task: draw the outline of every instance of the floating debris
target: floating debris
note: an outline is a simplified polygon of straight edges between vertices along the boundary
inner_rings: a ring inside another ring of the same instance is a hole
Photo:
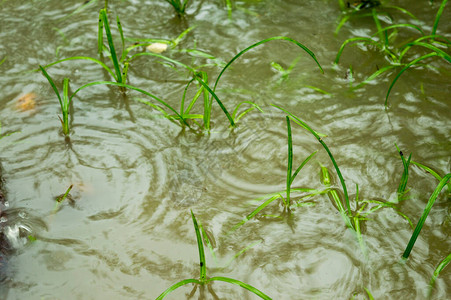
[[[22,111],[26,111],[33,110],[35,107],[36,106],[37,94],[33,92],[29,92],[24,94],[19,97],[16,104],[16,108]]]
[[[168,44],[162,43],[153,43],[146,47],[147,50],[153,53],[157,53],[158,54],[163,52],[167,50],[168,46]]]

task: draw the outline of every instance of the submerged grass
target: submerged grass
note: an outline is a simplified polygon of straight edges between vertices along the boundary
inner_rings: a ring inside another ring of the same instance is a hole
[[[447,184],[451,177],[451,173],[447,173],[442,179],[439,183],[429,199],[427,204],[423,212],[422,216],[421,216],[405,250],[402,256],[405,260],[408,258],[417,239],[420,233],[428,215],[437,198],[443,187]]]
[[[199,264],[200,270],[199,279],[186,279],[178,282],[173,285],[164,291],[161,295],[156,298],[156,300],[160,300],[164,298],[169,294],[178,288],[187,284],[192,283],[197,284],[202,286],[208,284],[212,283],[214,281],[221,281],[239,286],[253,293],[263,299],[271,299],[270,297],[256,288],[248,284],[238,280],[227,277],[218,276],[207,278],[207,267],[203,244],[202,240],[202,236],[200,226],[197,221],[193,212],[191,212],[192,219],[196,235],[198,251],[199,251]]]

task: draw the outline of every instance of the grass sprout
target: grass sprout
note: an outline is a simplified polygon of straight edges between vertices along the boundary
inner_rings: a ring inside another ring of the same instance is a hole
[[[403,165],[403,173],[397,190],[398,200],[399,201],[405,200],[405,196],[408,191],[409,190],[406,190],[408,179],[408,170],[410,163],[412,154],[410,154],[407,160],[405,158],[403,153],[395,143],[395,145],[401,158]]]
[[[62,125],[64,135],[68,136],[69,132],[69,122],[68,118],[70,105],[72,98],[68,96],[69,90],[69,78],[63,78],[63,92],[62,97],[53,80],[43,67],[39,66],[40,70],[47,79],[54,91],[58,99],[63,117],[59,117]]]
[[[190,0],[166,0],[175,10],[178,15],[181,16],[185,14],[186,7],[189,1]]]
[[[256,288],[248,284],[238,280],[227,277],[218,276],[207,278],[207,268],[205,255],[204,248],[202,240],[201,226],[198,222],[193,212],[191,211],[192,220],[196,234],[197,244],[199,255],[199,262],[200,270],[199,279],[186,279],[178,282],[173,285],[167,289],[160,295],[155,300],[160,300],[164,298],[169,294],[178,288],[187,284],[192,283],[197,284],[202,286],[210,283],[214,281],[221,281],[239,286],[253,293],[263,299],[271,299],[270,297]],[[205,234],[203,237],[205,238]]]
[[[423,212],[422,216],[421,216],[405,250],[402,256],[405,260],[408,258],[417,239],[419,235],[429,213],[443,187],[447,184],[451,177],[451,173],[447,173],[442,179],[439,183],[429,199],[427,204]]]
[[[434,287],[436,281],[439,275],[444,269],[451,261],[451,253],[441,261],[438,265],[434,271],[430,281],[430,284],[431,288]]]

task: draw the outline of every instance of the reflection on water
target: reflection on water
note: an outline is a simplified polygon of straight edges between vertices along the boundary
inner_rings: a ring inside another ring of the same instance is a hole
[[[449,64],[434,65],[438,70],[406,71],[390,98],[390,110],[383,109],[389,78],[381,78],[351,93],[348,87],[369,75],[383,62],[380,53],[364,47],[347,47],[338,66],[331,66],[341,42],[358,34],[369,35],[374,31],[374,21],[363,18],[347,22],[336,36],[333,32],[341,15],[337,2],[326,1],[235,1],[231,20],[222,1],[189,1],[188,15],[180,20],[165,1],[110,1],[111,16],[120,15],[125,37],[174,39],[189,26],[197,26],[174,48],[163,53],[187,64],[201,65],[230,60],[236,53],[255,42],[273,36],[289,36],[307,45],[315,54],[326,72],[322,75],[310,57],[292,44],[274,40],[242,56],[225,72],[216,91],[230,112],[240,101],[253,101],[262,107],[265,113],[251,112],[238,122],[238,127],[232,130],[215,102],[210,135],[183,129],[136,99],[141,96],[129,91],[124,95],[116,87],[96,86],[82,91],[73,99],[70,116],[71,134],[67,141],[61,133],[59,102],[41,73],[25,72],[61,58],[76,55],[96,56],[98,11],[103,1],[93,1],[79,10],[81,2],[46,1],[1,1],[0,6],[0,59],[7,58],[0,68],[0,134],[17,132],[0,140],[0,154],[10,205],[0,220],[0,226],[13,250],[0,266],[1,299],[153,299],[178,280],[198,277],[198,252],[189,209],[193,210],[214,244],[214,256],[206,249],[208,276],[227,276],[251,284],[277,299],[366,299],[368,289],[375,298],[425,299],[430,291],[429,281],[437,264],[450,253],[450,202],[444,192],[436,201],[408,262],[399,261],[413,230],[406,219],[391,208],[379,209],[362,222],[364,252],[327,195],[311,197],[308,205],[293,208],[289,215],[278,200],[231,234],[229,230],[265,200],[252,200],[286,189],[287,134],[285,114],[269,105],[274,103],[289,110],[327,137],[323,137],[341,168],[353,206],[358,184],[360,200],[397,201],[397,190],[403,168],[395,143],[415,161],[427,165],[442,176],[450,171]],[[178,109],[189,75],[143,57],[130,65],[128,82],[153,93]],[[322,189],[319,162],[335,174],[328,155],[312,135],[292,122],[294,168],[313,152],[319,151],[294,180],[293,187]],[[438,180],[417,166],[410,165],[408,198],[396,206],[416,224]],[[59,89],[63,78],[70,77],[72,91],[88,82],[112,79],[96,64],[80,60],[48,68]],[[255,299],[253,295],[236,286],[216,282],[205,288],[196,288],[193,299]],[[434,18],[437,7],[402,0],[397,5],[408,8],[428,25]],[[451,270],[447,268],[439,275],[431,299],[447,299],[450,295]],[[168,299],[187,299],[194,286],[189,285],[174,291]],[[439,28],[444,35],[451,31],[449,11],[446,7]],[[71,198],[55,208],[55,197],[65,192],[72,183]],[[300,59],[285,80],[275,65],[287,69],[296,59]],[[212,84],[219,69],[206,67]],[[215,56],[220,60],[206,59],[193,48]],[[340,190],[338,178],[333,176],[332,188]]]

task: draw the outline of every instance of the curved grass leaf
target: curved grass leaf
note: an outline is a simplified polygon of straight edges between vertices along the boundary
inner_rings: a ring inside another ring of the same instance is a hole
[[[289,114],[292,119],[302,127],[306,129],[316,138],[326,151],[328,154],[333,164],[339,178],[342,186],[346,204],[347,208],[347,215],[351,217],[351,208],[348,194],[345,182],[337,163],[336,163],[335,159],[332,154],[328,147],[319,135],[309,126],[304,122],[297,117],[290,113],[286,110],[276,105],[272,104],[271,105]]]
[[[403,23],[405,24],[396,24],[388,26],[383,28],[379,31],[372,35],[374,36],[392,29],[399,28],[412,28],[418,31],[423,35],[424,35],[424,33],[420,27],[412,24]]]
[[[156,298],[156,300],[160,300],[167,296],[167,295],[175,290],[180,287],[187,284],[192,283],[202,284],[199,280],[195,279],[185,279],[173,285],[166,290],[160,295]]]
[[[221,281],[237,285],[243,288],[248,290],[263,299],[267,300],[271,300],[273,298],[271,298],[256,288],[248,284],[232,278],[216,276],[208,279],[207,282],[216,281]]]
[[[443,180],[442,179],[442,177],[436,172],[430,168],[424,165],[414,161],[411,161],[411,163],[419,167],[425,171],[431,174],[439,181]],[[451,183],[449,183],[447,184],[448,188],[448,192],[451,193]]]
[[[262,210],[275,200],[280,198],[284,198],[279,194],[275,194],[277,195],[274,195],[268,199],[249,214],[247,215],[245,219],[244,219],[240,222],[232,227],[228,234],[232,233],[256,215]]]
[[[447,0],[443,0],[440,6],[438,12],[437,10],[436,18],[435,18],[431,34],[434,35],[436,34],[437,27],[444,9],[447,2]]]
[[[427,204],[421,217],[420,218],[418,223],[413,233],[405,250],[403,254],[403,258],[406,259],[408,258],[413,247],[419,235],[429,213],[439,194],[443,188],[451,178],[451,173],[448,173],[440,182],[434,191],[429,199]]]
[[[401,158],[403,164],[403,168],[404,168],[403,172],[397,192],[398,197],[398,201],[401,201],[403,197],[406,192],[406,188],[408,180],[408,170],[410,163],[412,154],[410,154],[407,160],[405,158],[402,151],[399,148],[395,142],[395,145]]]
[[[217,78],[214,86],[213,91],[215,91],[219,81],[222,75],[229,66],[237,59],[242,55],[252,49],[260,45],[270,41],[277,40],[285,40],[289,42],[293,43],[301,48],[306,52],[308,53],[310,57],[312,57],[317,64],[321,72],[324,73],[324,72],[321,66],[316,58],[315,54],[305,46],[297,41],[288,37],[280,36],[276,36],[278,37],[274,37],[262,40],[252,45],[241,51],[231,59],[221,71]]]
[[[259,110],[261,113],[265,113],[264,112],[258,105],[253,102],[249,101],[243,101],[236,106],[233,113],[232,114],[232,119],[236,122],[237,122],[245,115],[251,111],[255,109]],[[243,104],[249,104],[251,107],[247,109],[241,113],[237,116],[235,115],[237,114],[239,109]]]
[[[434,56],[438,56],[440,55],[435,52],[424,55],[412,61],[405,66],[395,77],[391,83],[387,92],[385,102],[384,104],[386,108],[388,104],[388,98],[393,87],[396,82],[403,73],[409,68],[413,65],[417,64],[420,61]]]
[[[359,42],[371,44],[375,45],[382,50],[383,48],[384,47],[380,44],[381,43],[376,41],[371,38],[363,37],[354,37],[356,38],[351,38],[344,41],[340,48],[334,61],[334,64],[338,64],[339,60],[341,56],[345,46],[350,43]]]
[[[98,64],[103,68],[117,81],[117,78],[113,71],[101,61],[94,58],[83,56],[74,56],[76,57],[71,57],[59,60],[52,63],[48,64],[42,67],[45,69],[52,66],[65,61],[76,60],[87,60],[92,61]]]
[[[384,5],[385,8],[390,8],[398,10],[407,15],[415,19],[415,20],[419,19],[417,17],[407,10],[401,7],[397,6]]]
[[[116,78],[117,82],[122,82],[122,77],[117,55],[115,49],[113,40],[108,20],[106,9],[102,9],[100,12],[101,17],[104,27],[107,38],[108,43],[110,50],[111,57],[116,73]]]
[[[451,261],[451,252],[446,258],[441,261],[434,271],[432,278],[431,276],[430,285],[431,287],[434,286],[436,280],[439,275],[443,270]]]
[[[363,81],[350,89],[354,90],[358,89],[367,84],[383,73],[398,67],[398,65],[388,65],[379,69],[368,77]]]
[[[70,99],[71,99],[80,91],[88,87],[96,85],[113,85],[137,91],[154,99],[166,107],[174,113],[185,125],[189,127],[189,125],[186,121],[179,113],[163,100],[152,94],[139,88],[129,85],[121,83],[108,81],[100,81],[96,82],[92,82],[84,85],[80,87],[71,95]]]
[[[200,273],[199,282],[204,283],[206,279],[206,261],[205,256],[202,239],[198,223],[193,212],[191,209],[191,214],[196,234],[198,249],[199,253],[200,269]]]

